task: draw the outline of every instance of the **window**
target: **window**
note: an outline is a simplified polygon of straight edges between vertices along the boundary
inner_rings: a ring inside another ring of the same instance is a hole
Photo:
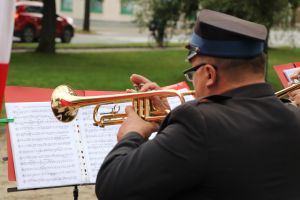
[[[29,13],[40,13],[41,15],[42,11],[42,7],[38,6],[29,6],[25,8],[25,11]]]
[[[102,13],[103,11],[103,0],[90,0],[90,12],[95,13]]]
[[[133,9],[134,5],[133,0],[121,0],[121,14],[126,15],[133,15]]]
[[[68,12],[72,12],[72,0],[61,0],[61,11]]]

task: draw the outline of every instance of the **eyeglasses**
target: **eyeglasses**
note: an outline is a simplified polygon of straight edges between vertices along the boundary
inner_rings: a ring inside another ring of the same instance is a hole
[[[188,69],[183,72],[184,75],[187,80],[187,81],[192,82],[193,80],[194,73],[201,67],[207,64],[208,63],[203,63],[198,65],[197,65]]]
[[[187,81],[192,82],[193,80],[194,73],[201,67],[206,65],[209,63],[201,63],[203,64],[199,64],[184,71],[183,73],[185,77],[187,80]],[[217,71],[217,67],[215,65],[209,64],[210,65],[216,69]]]

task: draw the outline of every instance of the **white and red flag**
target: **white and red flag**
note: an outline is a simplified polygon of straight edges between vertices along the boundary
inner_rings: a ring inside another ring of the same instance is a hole
[[[14,25],[15,7],[15,0],[0,0],[0,113],[2,108],[2,103],[8,72],[9,63],[11,52],[12,41]]]

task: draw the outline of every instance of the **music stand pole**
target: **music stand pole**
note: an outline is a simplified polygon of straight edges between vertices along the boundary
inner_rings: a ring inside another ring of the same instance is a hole
[[[74,186],[73,194],[74,200],[78,200],[78,198],[79,194],[77,193],[79,193],[77,185]]]

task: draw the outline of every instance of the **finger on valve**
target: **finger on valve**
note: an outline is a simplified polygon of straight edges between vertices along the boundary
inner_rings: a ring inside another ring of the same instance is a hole
[[[132,74],[130,78],[130,82],[131,80],[132,84],[141,85],[139,84],[144,84],[152,81],[150,81],[150,80],[145,77],[141,75],[136,74]]]

